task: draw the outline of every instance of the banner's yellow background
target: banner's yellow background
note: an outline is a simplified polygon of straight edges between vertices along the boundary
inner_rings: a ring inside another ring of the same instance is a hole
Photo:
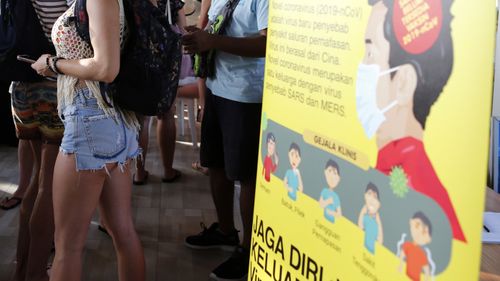
[[[486,181],[492,89],[496,8],[494,0],[473,1],[467,0],[455,0],[452,8],[453,20],[451,24],[454,49],[453,72],[443,92],[430,111],[424,135],[424,142],[427,153],[439,178],[448,191],[468,241],[467,245],[453,239],[451,262],[446,270],[437,276],[435,280],[477,280],[480,261],[482,221]],[[341,280],[364,280],[364,276],[353,265],[351,253],[362,252],[363,231],[342,217],[336,224],[337,232],[347,233],[340,242],[343,250],[342,254],[327,250],[320,244],[309,238],[315,221],[323,219],[322,210],[317,208],[317,201],[300,194],[296,204],[308,212],[308,220],[304,220],[290,214],[290,210],[277,203],[287,198],[281,179],[273,176],[271,182],[280,188],[265,192],[261,185],[262,160],[259,156],[258,176],[255,214],[267,224],[272,226],[287,242],[291,241],[326,266],[324,280],[334,280],[341,275]],[[346,118],[291,101],[287,97],[271,94],[266,88],[264,92],[263,112],[271,119],[300,134],[308,129],[336,139],[365,153],[372,167],[376,164],[377,149],[374,139],[368,141],[357,118],[356,112],[355,83],[351,87],[334,85],[344,93],[341,100],[331,99],[345,106]],[[349,35],[344,35],[352,46],[349,52],[338,51],[342,65],[336,66],[318,62],[313,63],[324,68],[341,71],[355,78],[358,65],[363,56],[365,27],[371,9],[366,0],[308,0],[315,5],[336,3],[343,5],[363,6],[362,20],[351,19]],[[379,280],[406,280],[406,274],[397,272],[398,258],[385,248],[379,247],[375,260],[375,271]],[[287,30],[283,25],[272,24],[272,16],[280,16],[280,11],[274,9],[272,0],[270,6],[267,56],[286,58],[308,65],[310,61],[272,50],[269,45],[273,43],[283,44],[289,41],[273,37],[272,30]],[[312,47],[306,44],[294,43],[294,47],[321,52],[321,47]],[[310,14],[294,13],[296,19],[312,20]],[[286,87],[284,83],[266,75],[265,81]],[[316,15],[316,19],[335,22],[335,18],[326,15]],[[296,26],[288,31],[305,33],[310,31]],[[296,72],[282,70],[286,73],[301,78]],[[289,3],[304,3],[304,0],[288,0]],[[315,83],[325,85],[324,80],[316,78]],[[258,275],[263,280],[273,280],[265,275]],[[287,162],[287,155],[282,155],[280,161]]]

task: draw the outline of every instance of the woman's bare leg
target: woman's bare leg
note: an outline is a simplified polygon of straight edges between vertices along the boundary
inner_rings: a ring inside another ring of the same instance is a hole
[[[54,219],[52,199],[52,193],[54,166],[58,152],[60,146],[53,144],[42,144],[41,163],[39,173],[38,192],[29,223],[30,247],[27,261],[26,280],[35,281],[49,281],[46,268],[48,260],[50,256],[54,238]]]
[[[21,204],[17,246],[16,261],[16,268],[14,276],[12,280],[15,281],[24,281],[26,278],[26,272],[30,247],[30,235],[29,224],[32,212],[38,193],[39,172],[41,153],[41,141],[37,140],[30,141],[30,150],[33,156],[33,169],[34,173],[30,182],[29,186],[24,195],[24,198]]]
[[[29,140],[24,140],[20,139],[18,145],[18,156],[19,178],[18,188],[16,190],[10,198],[8,197],[3,198],[0,202],[0,206],[7,209],[12,208],[15,204],[19,204],[19,200],[22,200],[30,184],[34,166],[34,160],[31,145]]]
[[[30,183],[33,172],[34,164],[34,160],[32,150],[30,146],[30,142],[27,140],[19,140],[18,154],[19,164],[19,185],[17,189],[13,195],[14,197],[23,198],[26,191]]]
[[[175,148],[176,132],[176,128],[175,124],[174,115],[175,107],[172,105],[171,109],[160,118],[158,118],[157,131],[157,141],[159,148],[160,154],[162,161],[164,170],[163,174],[163,178],[168,180],[174,178],[177,172],[173,168],[173,164]]]
[[[76,171],[75,155],[66,155],[60,152],[57,158],[54,174],[54,189],[53,194],[54,202],[55,234],[56,254],[54,260],[50,278],[51,281],[80,281],[82,273],[82,256],[88,230],[92,215],[98,204],[107,174],[104,169],[96,171]]]
[[[131,201],[131,191],[130,172],[127,164],[123,172],[118,168],[114,169],[107,178],[100,199],[100,207],[101,215],[106,223],[107,229],[113,240],[118,261],[119,281],[143,281],[145,278],[145,264],[143,250],[132,220]]]

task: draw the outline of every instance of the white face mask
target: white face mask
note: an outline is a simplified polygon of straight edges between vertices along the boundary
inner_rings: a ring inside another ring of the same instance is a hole
[[[372,138],[380,126],[386,119],[384,115],[390,109],[397,105],[397,101],[393,101],[383,109],[379,109],[377,105],[376,94],[378,81],[381,76],[397,71],[398,67],[382,72],[380,70],[380,66],[373,64],[368,65],[361,63],[358,68],[356,84],[356,102],[358,117],[369,139]]]

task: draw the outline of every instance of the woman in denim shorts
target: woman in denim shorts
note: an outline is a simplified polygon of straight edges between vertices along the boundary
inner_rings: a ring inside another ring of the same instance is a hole
[[[101,94],[98,81],[111,83],[119,72],[120,50],[123,42],[125,22],[122,0],[87,0],[87,7],[91,46],[78,36],[73,18],[75,3],[55,22],[52,32],[52,39],[58,56],[43,55],[31,66],[40,74],[46,76],[58,73],[58,91],[59,113],[65,127],[64,134],[55,167],[54,180],[54,195],[55,239],[56,253],[51,273],[51,281],[81,281],[82,265],[82,255],[90,222],[95,209],[99,206],[101,217],[113,240],[118,260],[119,280],[141,281],[145,279],[145,268],[143,251],[132,221],[131,204],[131,186],[130,161],[136,158],[140,152],[137,141],[138,123],[134,113],[123,110],[116,106],[108,106]]]

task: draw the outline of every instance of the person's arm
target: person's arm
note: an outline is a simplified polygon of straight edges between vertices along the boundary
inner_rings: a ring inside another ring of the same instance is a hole
[[[183,37],[183,43],[189,53],[200,53],[210,49],[214,49],[232,54],[234,55],[246,57],[264,57],[266,50],[266,44],[268,21],[268,10],[269,0],[260,0],[255,1],[256,7],[255,13],[256,17],[257,30],[255,30],[255,36],[243,38],[210,34],[195,27],[191,27],[187,31],[191,33]]]
[[[89,18],[89,28],[91,43],[94,53],[92,58],[73,60],[60,59],[57,63],[57,67],[63,74],[75,77],[84,80],[100,81],[109,83],[113,81],[118,74],[120,66],[120,32],[119,5],[116,0],[89,0],[87,3],[87,10]],[[51,74],[46,65],[46,58],[50,55],[44,54],[31,66],[40,74],[46,76]]]
[[[334,203],[334,199],[332,198],[331,197],[325,200],[325,199],[322,198],[324,197],[320,197],[320,201],[319,202],[321,207],[324,208],[329,205]]]
[[[211,0],[202,0],[201,3],[200,13],[198,18],[197,27],[200,29],[204,29],[206,26],[208,22],[208,12],[210,8],[211,4]]]
[[[424,275],[424,280],[427,281],[431,280],[431,277],[430,268],[428,264],[423,267]]]
[[[273,168],[273,172],[276,170],[279,163],[279,159],[276,151],[275,150],[274,155],[273,153],[275,160],[274,158],[275,162]]]
[[[324,200],[322,195],[320,195],[319,202],[320,207],[323,209],[327,206],[326,200]]]
[[[189,33],[183,36],[183,44],[185,48],[185,51],[191,54],[197,53],[201,53],[208,50],[213,49],[229,53],[234,55],[246,57],[264,57],[266,52],[267,29],[260,30],[258,35],[251,37],[231,37],[220,35],[210,34],[207,32],[194,27],[185,28]]]
[[[288,185],[288,170],[285,175],[284,181],[284,185],[287,190],[290,191],[291,191],[291,189]]]
[[[185,11],[184,7],[180,9],[179,8],[178,13],[177,24],[180,29],[184,32],[184,30],[187,25]]]
[[[300,192],[303,192],[303,184],[301,176],[300,171],[297,170],[297,174],[299,183],[298,188]]]
[[[363,222],[363,218],[367,211],[367,209],[366,205],[364,205],[359,215],[358,220],[358,226],[362,229],[364,230]]]
[[[206,79],[204,78],[198,78],[198,101],[201,108],[200,113],[200,122],[202,121],[204,113],[205,102],[206,90]]]
[[[383,229],[380,217],[378,213],[377,213],[376,217],[376,221],[378,226],[378,236],[377,241],[381,244],[383,244]]]
[[[342,211],[340,205],[335,212],[334,210],[334,216],[337,218],[342,216]]]
[[[405,253],[403,249],[401,249],[400,252],[400,260],[399,269],[398,267],[399,272],[403,272],[403,267],[405,260]]]

